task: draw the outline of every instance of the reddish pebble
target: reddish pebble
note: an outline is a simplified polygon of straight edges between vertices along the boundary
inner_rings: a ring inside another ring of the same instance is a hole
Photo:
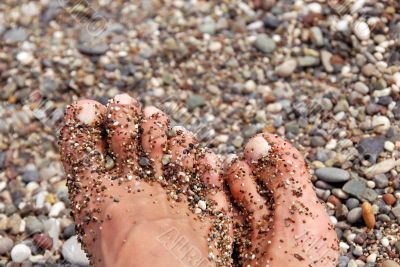
[[[396,201],[396,199],[392,194],[388,193],[383,195],[383,199],[387,205],[388,205],[392,206]]]
[[[327,200],[327,201],[335,206],[335,207],[341,204],[341,203],[340,199],[333,195],[330,195]]]
[[[33,240],[34,244],[40,248],[45,249],[51,249],[53,244],[51,237],[46,234],[40,234],[38,233],[33,236]]]

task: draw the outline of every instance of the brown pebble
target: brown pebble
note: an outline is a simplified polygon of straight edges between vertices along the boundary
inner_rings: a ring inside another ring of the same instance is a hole
[[[368,228],[370,229],[374,228],[376,222],[372,207],[370,203],[366,202],[365,201],[362,205],[362,215],[365,223]]]
[[[396,202],[396,198],[393,195],[393,194],[388,193],[383,195],[383,200],[384,200],[386,204],[391,206]]]
[[[340,199],[333,195],[330,195],[327,200],[327,201],[335,206],[335,207],[341,204],[341,203]]]
[[[51,237],[46,234],[40,234],[38,233],[33,236],[33,240],[34,244],[40,248],[45,249],[51,249],[53,244]]]

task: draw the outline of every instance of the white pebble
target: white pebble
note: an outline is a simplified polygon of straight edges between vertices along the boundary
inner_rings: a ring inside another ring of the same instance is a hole
[[[89,261],[85,253],[82,249],[80,244],[77,240],[77,236],[73,236],[67,240],[63,245],[61,251],[64,258],[69,262],[77,265],[84,266],[89,266]]]
[[[388,247],[390,243],[389,242],[388,238],[384,237],[381,239],[381,243],[384,247]]]
[[[321,12],[322,14],[322,8],[320,4],[318,3],[311,3],[307,6],[308,8],[308,10],[314,13],[320,14]]]
[[[367,184],[369,188],[375,188],[375,182],[371,181],[368,181]]]
[[[348,22],[347,20],[341,20],[337,22],[336,26],[336,30],[342,32],[348,31],[349,27]]]
[[[211,42],[209,46],[209,50],[213,52],[218,51],[222,48],[222,44],[219,42]]]
[[[31,53],[24,51],[23,51],[19,53],[18,52],[17,59],[21,64],[26,65],[30,65],[33,61],[33,57]]]
[[[207,206],[205,201],[201,200],[199,200],[197,204],[198,204],[199,208],[203,210],[203,211],[206,210]]]
[[[371,34],[369,27],[367,23],[363,21],[357,21],[354,26],[353,30],[355,34],[360,40],[364,41],[370,39],[370,32]]]
[[[386,141],[384,144],[384,148],[388,151],[392,152],[393,151],[395,147],[394,143],[393,143],[390,141]]]
[[[49,214],[50,217],[58,217],[61,211],[65,210],[65,205],[64,203],[60,201],[60,202],[55,203],[51,208]]]
[[[375,129],[376,132],[380,133],[385,134],[390,127],[391,126],[391,122],[390,121],[387,117],[383,116],[374,116],[372,119],[372,125]]]
[[[23,244],[19,244],[15,246],[14,246],[12,250],[11,251],[11,257],[13,261],[17,263],[21,263],[28,259],[31,255],[31,251],[29,247],[27,245]]]
[[[343,242],[340,242],[339,245],[341,251],[346,252],[347,252],[347,251],[350,247],[347,243]]]
[[[338,222],[336,217],[334,216],[330,216],[330,220],[333,225],[336,225],[337,223]]]
[[[376,262],[377,254],[375,253],[373,253],[369,255],[366,260],[368,263],[374,263]]]

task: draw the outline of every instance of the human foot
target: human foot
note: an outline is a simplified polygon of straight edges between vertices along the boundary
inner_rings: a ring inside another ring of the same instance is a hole
[[[226,175],[233,196],[245,215],[246,221],[241,228],[239,240],[241,244],[240,255],[243,266],[293,267],[306,266],[337,266],[337,261],[339,256],[337,236],[322,205],[318,200],[312,188],[307,169],[301,154],[290,144],[277,136],[266,134],[260,134],[250,139],[244,149],[244,160],[233,159],[230,163]]]
[[[83,100],[68,108],[65,117],[65,125],[62,130],[60,142],[65,169],[68,175],[68,184],[72,208],[82,242],[94,265],[101,266],[231,266],[232,242],[231,219],[228,215],[230,207],[224,192],[218,157],[205,149],[199,148],[193,135],[184,129],[176,127],[170,131],[166,115],[154,107],[149,107],[142,110],[137,101],[125,94],[118,96],[106,107],[95,101]]]

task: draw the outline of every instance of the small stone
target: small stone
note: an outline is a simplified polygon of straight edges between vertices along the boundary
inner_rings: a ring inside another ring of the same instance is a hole
[[[198,204],[199,208],[203,210],[203,211],[206,210],[207,206],[205,201],[201,200],[199,200],[197,204]]]
[[[400,206],[398,206],[392,209],[393,216],[394,215],[399,221],[400,217]]]
[[[100,56],[106,53],[109,48],[107,44],[103,43],[99,43],[101,44],[80,44],[78,45],[78,49],[82,54],[90,56]]]
[[[108,155],[106,156],[105,165],[105,170],[110,170],[115,166],[115,162],[113,158]]]
[[[395,145],[395,144],[390,141],[386,141],[384,144],[384,147],[386,150],[391,152],[394,151]]]
[[[281,64],[276,67],[275,71],[278,76],[283,77],[287,77],[291,75],[295,70],[297,66],[297,62],[295,59],[289,58],[291,59],[288,59]]]
[[[63,232],[63,235],[64,239],[69,239],[71,236],[75,235],[76,231],[75,230],[75,225],[76,224],[72,223],[70,224],[66,227],[65,228]]]
[[[385,174],[379,174],[374,176],[374,180],[373,180],[375,183],[377,188],[383,189],[384,188],[388,187],[389,183],[389,180]]]
[[[349,211],[348,211],[347,207],[343,204],[339,204],[339,206],[338,204],[335,210],[335,216],[338,220],[342,220],[346,219]]]
[[[30,52],[23,51],[19,53],[18,53],[16,58],[17,58],[18,61],[23,65],[30,65],[33,61],[34,57],[33,56]]]
[[[357,82],[354,87],[355,90],[360,93],[364,95],[368,94],[369,90],[369,88],[365,84],[361,82]]]
[[[387,159],[387,160],[382,161],[370,167],[365,170],[365,175],[368,177],[373,177],[379,174],[383,174],[388,172],[397,166],[400,165],[400,160],[391,159]]]
[[[62,256],[63,254],[64,259],[70,263],[83,266],[89,266],[90,263],[85,253],[82,249],[80,244],[78,241],[76,236],[73,236],[67,240],[63,245],[61,250]]]
[[[83,80],[83,82],[85,85],[89,87],[94,85],[95,83],[95,76],[91,74],[90,75],[86,75]]]
[[[350,174],[346,171],[338,168],[328,167],[317,169],[315,173],[318,178],[326,182],[328,182],[335,183],[348,181],[350,178]]]
[[[216,24],[214,20],[210,17],[206,17],[208,18],[204,19],[203,23],[200,24],[198,28],[202,33],[209,34],[215,34],[216,30]]]
[[[391,206],[396,202],[396,198],[393,195],[393,194],[388,193],[383,195],[383,200],[384,200],[386,204]]]
[[[371,33],[369,27],[367,23],[363,21],[356,21],[354,24],[353,30],[355,35],[362,41],[364,41],[370,39],[370,35]]]
[[[353,259],[351,259],[348,263],[347,267],[358,267],[358,266],[357,262]]]
[[[55,203],[51,208],[49,214],[50,217],[58,217],[62,211],[64,211],[66,207],[65,206],[64,202],[58,201],[60,202]]]
[[[324,41],[322,32],[320,28],[315,26],[311,28],[311,35],[314,41],[317,46],[322,46],[324,45]]]
[[[391,123],[389,119],[385,116],[377,116],[377,115],[372,118],[372,125],[377,133],[386,134],[387,130],[391,127]]]
[[[143,167],[146,167],[150,165],[150,161],[148,157],[140,157],[139,160],[139,165]]]
[[[26,40],[28,36],[25,30],[26,29],[20,28],[13,28],[15,29],[11,29],[4,33],[3,38],[6,43],[11,44],[19,42],[22,42]]]
[[[383,261],[379,267],[400,267],[400,265],[399,264],[392,260],[385,260],[384,263]]]
[[[11,257],[13,261],[13,262],[20,263],[21,263],[28,259],[31,255],[31,250],[27,245],[20,243],[22,244],[18,244],[12,248],[11,253]]]
[[[52,238],[46,234],[35,234],[33,237],[33,241],[35,245],[43,249],[48,249],[48,250],[52,248],[53,242]]]
[[[189,111],[190,111],[198,107],[201,107],[206,105],[206,102],[203,96],[195,94],[191,94],[186,100],[186,105]]]
[[[366,261],[370,263],[375,263],[377,258],[377,254],[376,253],[372,253],[367,257]]]
[[[334,70],[334,68],[331,63],[332,53],[326,50],[322,50],[321,53],[321,60],[324,67],[327,72],[333,72]]]
[[[271,38],[269,37],[265,34],[261,34],[257,36],[257,37],[254,44],[257,49],[265,53],[271,53],[275,51],[276,47],[275,41]]]
[[[9,252],[12,248],[14,244],[13,240],[7,237],[0,237],[0,255],[3,255]]]
[[[359,206],[359,202],[360,203],[358,199],[354,198],[349,198],[348,200],[347,198],[346,205],[349,209],[350,210],[351,210]]]
[[[358,145],[357,148],[361,157],[363,160],[367,160],[372,163],[375,163],[377,159],[379,154],[383,151],[385,141],[385,137],[383,136],[378,136],[374,137],[368,137],[361,140]]]
[[[362,215],[362,208],[360,207],[356,207],[349,211],[349,213],[347,215],[347,221],[351,224],[353,224],[357,222],[361,219]]]
[[[367,64],[362,67],[362,72],[365,76],[370,77],[375,76],[379,76],[380,74],[379,70],[374,65],[370,63]]]
[[[338,266],[341,267],[347,267],[349,260],[350,260],[349,257],[345,256],[340,256],[339,258],[339,262]]]
[[[388,247],[390,243],[389,242],[388,238],[384,237],[381,239],[381,243],[384,247]]]
[[[26,223],[26,227],[29,235],[31,235],[38,232],[43,232],[44,230],[44,226],[43,224],[37,217],[33,216],[29,216],[24,219]]]
[[[376,222],[375,220],[375,216],[373,212],[372,206],[368,202],[364,202],[362,205],[362,216],[366,225],[370,229],[374,228]]]
[[[361,246],[357,245],[356,245],[352,252],[353,254],[354,255],[359,257],[359,256],[363,255],[363,250]]]
[[[299,66],[303,67],[307,67],[318,66],[320,63],[320,59],[317,57],[309,56],[305,56],[303,57],[298,57],[297,60]]]
[[[35,167],[34,169],[25,171],[22,175],[22,181],[26,183],[35,182],[39,181],[39,174]]]

